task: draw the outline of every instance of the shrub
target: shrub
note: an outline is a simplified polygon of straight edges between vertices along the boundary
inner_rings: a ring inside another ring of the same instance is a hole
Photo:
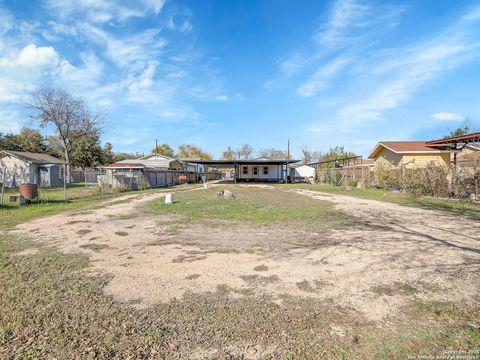
[[[146,179],[142,177],[139,181],[138,184],[138,189],[141,190],[145,190],[149,188],[150,188],[150,184]]]
[[[340,172],[336,172],[335,177],[335,185],[339,186],[343,178],[342,174]]]
[[[404,190],[408,193],[414,196],[431,196],[440,197],[447,196],[450,191],[450,183],[449,185],[450,172],[449,168],[444,166],[439,166],[435,163],[431,162],[424,168],[405,169],[400,170],[395,168],[383,167],[377,167],[375,171],[375,180],[378,187],[388,190]]]

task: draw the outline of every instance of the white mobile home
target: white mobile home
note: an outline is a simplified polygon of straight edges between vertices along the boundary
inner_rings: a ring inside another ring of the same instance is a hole
[[[25,152],[11,151],[4,150],[0,152],[0,183],[4,183],[6,188],[12,188],[17,187],[22,184],[35,184],[44,187],[59,187],[63,184],[62,169],[63,161],[47,154]],[[2,177],[5,170],[5,178]]]

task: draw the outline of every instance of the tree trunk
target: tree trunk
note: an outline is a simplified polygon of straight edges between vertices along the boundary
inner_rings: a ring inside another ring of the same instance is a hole
[[[69,153],[65,145],[64,150],[64,152],[66,164],[66,183],[70,183],[70,164]]]

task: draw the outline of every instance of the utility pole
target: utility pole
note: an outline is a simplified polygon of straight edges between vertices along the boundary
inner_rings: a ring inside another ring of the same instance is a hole
[[[290,141],[288,138],[287,153],[287,161],[285,167],[285,184],[289,183],[288,182],[288,160],[290,160]]]
[[[155,151],[153,152],[157,153],[158,149],[158,139],[156,139]]]

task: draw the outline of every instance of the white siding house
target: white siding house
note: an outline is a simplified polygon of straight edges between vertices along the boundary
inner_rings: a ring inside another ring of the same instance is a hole
[[[238,165],[237,172],[237,180],[244,181],[285,181],[285,165],[279,164],[259,164],[244,164]]]
[[[5,151],[0,151],[0,183],[4,182],[6,188],[10,188],[17,187],[22,184],[35,184],[44,187],[59,187],[63,183],[61,167],[64,162],[52,156],[46,154],[12,151]],[[2,177],[5,170],[5,178]]]
[[[298,162],[298,160],[275,159],[261,159],[239,159],[227,160],[223,159],[217,160],[190,160],[189,162],[200,165],[202,165],[208,169],[231,169],[232,173],[231,175],[225,178],[231,179],[235,182],[239,181],[266,182],[284,182],[288,177],[290,166],[292,164]]]

